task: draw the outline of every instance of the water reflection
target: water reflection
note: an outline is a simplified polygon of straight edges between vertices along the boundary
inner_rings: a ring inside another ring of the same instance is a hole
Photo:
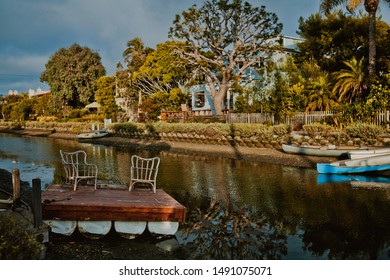
[[[197,156],[171,153],[167,151],[139,151],[125,146],[116,148],[75,142],[76,141],[17,137],[0,134],[0,165],[7,161],[17,161],[31,167],[32,165],[53,170],[52,182],[61,182],[63,173],[59,160],[59,149],[73,151],[79,149],[86,150],[89,160],[98,164],[100,179],[124,182],[128,183],[130,160],[133,153],[143,156],[160,156],[161,164],[158,179],[158,187],[163,189],[181,203],[187,207],[187,220],[180,227],[176,237],[185,258],[204,259],[390,259],[390,183],[381,188],[353,187],[350,180],[343,181],[335,180],[324,181],[317,174],[316,170],[295,168],[269,164],[216,157]],[[385,181],[390,178],[384,175]],[[132,246],[124,242],[124,246]]]
[[[287,235],[281,234],[281,230],[268,224],[264,216],[260,216],[255,212],[247,208],[227,207],[220,202],[214,201],[210,201],[210,206],[206,209],[198,209],[192,212],[187,223],[183,227],[179,238],[180,242],[184,247],[188,259],[280,259],[282,255],[286,255],[287,251]]]

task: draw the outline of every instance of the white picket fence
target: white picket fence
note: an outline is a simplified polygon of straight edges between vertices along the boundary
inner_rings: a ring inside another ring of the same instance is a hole
[[[307,113],[303,112],[298,112],[290,116],[286,116],[279,120],[275,120],[275,115],[268,113],[230,113],[226,115],[226,122],[231,123],[262,123],[269,122],[273,124],[277,124],[282,123],[288,124],[296,126],[307,124],[311,124],[317,122],[323,122],[326,118],[331,117],[335,114],[333,111],[315,111]],[[372,118],[371,123],[378,125],[390,126],[390,111],[382,111],[377,113],[375,117]]]

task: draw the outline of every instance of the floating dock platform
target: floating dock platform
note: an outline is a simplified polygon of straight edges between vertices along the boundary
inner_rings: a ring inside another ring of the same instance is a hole
[[[42,194],[42,217],[45,223],[51,226],[53,232],[68,235],[72,234],[77,225],[80,233],[85,233],[93,238],[105,235],[111,229],[111,225],[114,225],[116,231],[125,237],[132,238],[142,233],[147,227],[151,233],[167,235],[172,235],[177,231],[179,223],[184,222],[186,214],[186,208],[160,188],[154,193],[149,189],[138,188],[129,192],[127,187],[98,187],[95,191],[94,187],[88,186],[79,186],[75,192],[72,186],[56,184],[48,186]]]

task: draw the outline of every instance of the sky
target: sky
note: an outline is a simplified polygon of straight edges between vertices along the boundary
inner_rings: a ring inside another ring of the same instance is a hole
[[[35,90],[39,87],[43,90],[48,90],[49,86],[45,83],[40,83],[40,75],[45,70],[45,65],[53,54],[61,48],[66,48],[75,43],[87,47],[99,53],[102,59],[102,64],[106,69],[107,75],[114,75],[117,62],[123,62],[122,54],[128,41],[139,36],[147,47],[155,48],[157,44],[165,42],[168,38],[168,32],[176,15],[188,10],[192,5],[202,6],[205,0],[35,0],[0,0],[0,95],[7,95],[10,90],[16,90],[20,93],[27,92],[31,88]],[[282,34],[288,36],[297,36],[298,22],[300,17],[306,19],[311,15],[319,11],[320,0],[245,0],[255,6],[265,5],[267,11],[275,13],[284,27]],[[378,13],[384,21],[390,24],[390,8],[384,6]]]

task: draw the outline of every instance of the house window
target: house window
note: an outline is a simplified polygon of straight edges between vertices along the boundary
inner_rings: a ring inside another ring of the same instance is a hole
[[[200,92],[195,94],[195,107],[197,108],[201,108],[205,106],[205,96],[204,92]]]

